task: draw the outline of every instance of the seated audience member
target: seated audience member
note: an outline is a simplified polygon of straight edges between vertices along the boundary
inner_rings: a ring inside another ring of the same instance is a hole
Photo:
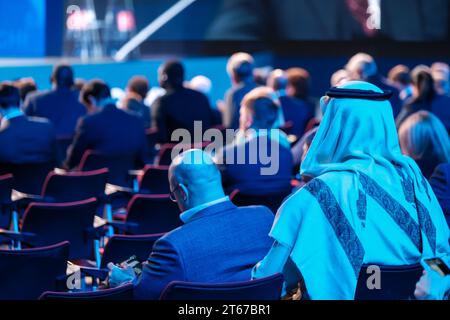
[[[78,125],[73,144],[69,148],[66,163],[67,169],[72,169],[78,166],[83,155],[88,149],[106,156],[127,156],[134,157],[139,165],[144,165],[147,161],[147,145],[143,121],[138,117],[117,108],[114,100],[111,99],[109,87],[102,80],[94,80],[87,83],[83,88],[81,94],[81,98],[84,103],[91,108],[98,111],[81,119]]]
[[[415,162],[401,153],[391,107],[387,96],[377,86],[364,82],[350,82],[334,90],[330,90],[321,103],[325,115],[301,167],[301,174],[312,178],[307,185],[288,198],[279,210],[270,234],[275,242],[271,250],[262,262],[256,266],[253,273],[256,279],[280,272],[284,273],[287,291],[296,286],[298,278],[292,276],[298,270],[303,277],[310,299],[353,300],[362,264],[396,265],[415,264],[424,256],[435,256],[449,252],[449,230],[441,209],[431,188],[424,178]],[[351,90],[366,90],[366,95],[351,96]]]
[[[344,84],[349,81],[350,81],[350,76],[349,72],[345,69],[341,69],[339,70],[338,70],[334,73],[333,74],[330,81],[331,87],[336,87]]]
[[[239,188],[242,194],[254,196],[258,195],[281,194],[290,192],[290,185],[293,162],[289,143],[285,134],[273,126],[278,119],[279,107],[279,102],[274,99],[274,93],[270,88],[262,87],[255,89],[245,96],[241,107],[240,130],[233,144],[227,146],[216,155],[216,159],[222,173],[223,183],[227,194]]]
[[[48,119],[54,125],[57,137],[73,137],[78,120],[85,115],[87,110],[79,101],[79,91],[73,89],[74,83],[74,76],[72,68],[67,65],[59,65],[54,68],[51,80],[54,89],[49,91],[33,93],[28,95],[23,107],[26,115],[40,117]]]
[[[433,190],[446,216],[446,218],[450,227],[450,163],[449,163],[439,165],[433,174],[430,179],[430,183]]]
[[[222,122],[225,128],[230,129],[239,129],[239,123],[241,103],[245,95],[258,86],[255,82],[253,73],[254,69],[254,60],[252,56],[246,53],[241,52],[233,55],[230,58],[227,65],[227,71],[232,83],[232,88],[226,93],[224,105],[220,108],[222,113]]]
[[[365,53],[358,53],[351,58],[347,64],[346,68],[350,74],[351,80],[358,81],[365,81],[373,84],[383,90],[388,90],[394,92],[390,100],[392,107],[393,112],[395,118],[400,112],[402,107],[402,103],[400,99],[400,94],[398,90],[394,86],[390,85],[386,79],[381,76],[378,72],[378,67],[373,57]]]
[[[286,91],[287,96],[295,98],[303,102],[309,107],[309,111],[307,115],[308,120],[314,118],[316,111],[316,102],[310,95],[311,79],[310,75],[308,71],[302,68],[291,68],[286,71],[287,79],[288,81]]]
[[[28,95],[32,93],[37,91],[37,86],[35,82],[32,78],[23,78],[14,82],[14,86],[18,88],[20,93],[21,102],[24,103]]]
[[[448,64],[440,62],[435,62],[431,67],[431,73],[434,79],[436,92],[441,95],[444,95],[449,96],[450,94],[450,68]]]
[[[429,111],[436,115],[442,122],[447,130],[450,131],[450,97],[437,94],[434,85],[434,81],[431,75],[429,67],[424,66],[417,66],[412,72],[413,96],[407,101],[400,114],[396,120],[398,129],[403,122],[412,114],[421,110]]]
[[[438,118],[432,114],[426,111],[420,111],[408,117],[399,128],[399,137],[401,149],[404,154],[414,159],[426,178],[430,178],[437,166],[441,164],[450,162],[450,139],[446,130]]]
[[[165,94],[156,100],[152,106],[152,126],[158,130],[158,143],[176,143],[179,141],[171,141],[172,133],[178,129],[187,129],[193,138],[194,136],[194,121],[201,121],[203,130],[211,128],[214,124],[214,117],[207,98],[205,95],[197,91],[184,87],[184,81],[185,73],[183,65],[175,60],[164,64],[159,71],[159,76],[160,86],[166,90]]]
[[[211,103],[211,94],[213,86],[211,79],[205,76],[201,75],[197,76],[196,76],[189,81],[188,86],[190,89],[201,92],[202,93],[207,97],[211,107],[212,107],[212,111],[214,119],[214,124],[218,126],[220,126],[222,122],[222,115],[220,111],[216,106],[216,105]]]
[[[403,65],[397,65],[391,69],[388,75],[388,80],[393,86],[399,90],[400,94],[400,100],[404,101],[411,97],[412,93],[411,79],[410,70],[407,66]]]
[[[423,275],[419,281],[416,285],[416,288],[414,293],[416,298],[419,300],[448,300],[450,296],[450,275],[444,276],[433,270],[428,270],[423,272]],[[448,255],[445,262],[448,266]]]
[[[143,120],[145,128],[151,128],[151,113],[150,109],[144,102],[148,92],[149,92],[149,82],[145,77],[137,76],[131,79],[128,83],[126,95],[123,105],[124,109],[137,115]]]
[[[292,126],[288,129],[288,133],[297,137],[300,137],[304,134],[306,126],[311,117],[310,107],[304,101],[286,95],[286,90],[288,81],[286,73],[283,70],[277,69],[270,74],[268,81],[268,87],[272,88],[277,93],[279,102],[280,102],[285,124],[289,124]]]
[[[50,163],[56,161],[56,138],[54,128],[46,119],[30,117],[25,116],[20,109],[20,94],[17,88],[8,84],[0,84],[0,112],[1,116],[0,135],[0,163],[7,164],[23,164]]]
[[[220,283],[250,280],[252,266],[267,253],[272,243],[267,235],[273,222],[273,215],[267,208],[258,206],[250,207],[237,207],[226,197],[222,188],[220,174],[212,159],[201,150],[190,150],[175,158],[169,170],[169,176],[171,195],[177,203],[182,213],[180,217],[185,225],[170,232],[155,243],[152,254],[144,265],[142,275],[134,280],[135,286],[135,299],[158,299],[166,286],[173,281],[182,281],[206,283]],[[110,264],[112,270],[110,284],[114,286],[134,278],[134,272],[129,269],[123,270]]]
[[[197,76],[196,76],[189,81],[188,86],[192,89],[200,92],[207,96],[209,98],[211,94],[212,88],[212,81],[208,77],[201,75]]]

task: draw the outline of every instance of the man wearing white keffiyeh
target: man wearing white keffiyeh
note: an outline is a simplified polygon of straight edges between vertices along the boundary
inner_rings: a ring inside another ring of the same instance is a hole
[[[305,283],[309,297],[313,299],[354,299],[358,276],[362,265],[368,263],[380,265],[405,265],[418,263],[422,257],[449,253],[449,230],[442,211],[431,188],[412,159],[402,155],[399,144],[391,106],[387,99],[382,99],[383,91],[371,84],[363,82],[350,82],[338,88],[342,96],[330,94],[321,101],[324,117],[301,168],[301,175],[311,177],[312,181],[289,198],[279,210],[270,235],[275,242],[273,247],[264,260],[256,266],[253,272],[254,279],[283,271],[286,281],[285,290],[298,282],[297,275],[299,270]],[[346,95],[345,91],[352,92],[353,96]]]

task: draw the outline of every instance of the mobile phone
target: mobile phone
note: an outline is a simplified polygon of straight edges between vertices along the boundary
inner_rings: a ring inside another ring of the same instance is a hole
[[[142,272],[142,263],[138,260],[136,256],[134,255],[118,265],[119,267],[123,266],[127,266],[132,268],[137,276],[139,276]]]
[[[436,272],[442,276],[449,276],[450,274],[450,269],[442,259],[438,257],[434,257],[436,258],[423,259],[422,262],[422,266],[423,266],[425,270],[432,270]]]

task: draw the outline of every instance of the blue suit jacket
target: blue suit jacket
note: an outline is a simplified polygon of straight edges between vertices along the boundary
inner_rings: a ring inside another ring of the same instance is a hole
[[[18,116],[7,121],[3,121],[0,130],[0,162],[11,164],[24,164],[43,163],[56,161],[56,138],[54,128],[46,119],[37,118],[22,116]]]
[[[28,96],[24,104],[24,112],[29,116],[33,116],[45,118],[49,120],[54,125],[57,137],[69,137],[73,136],[79,118],[84,116],[87,111],[84,105],[79,102],[79,93],[77,90],[63,89],[56,89],[50,91],[33,93]]]
[[[183,226],[171,232],[156,242],[153,251],[148,260],[144,265],[142,275],[135,287],[135,299],[158,299],[166,286],[173,281],[199,282],[206,283],[219,283],[251,280],[251,269],[266,255],[272,245],[272,241],[268,235],[272,225],[274,217],[270,210],[264,207],[257,206],[251,207],[237,207],[229,201],[226,201],[209,207],[197,213]]]
[[[293,159],[291,150],[277,142],[272,146],[269,136],[259,136],[250,139],[244,143],[238,144],[232,144],[223,149],[221,154],[217,154],[217,158],[222,164],[218,165],[222,175],[222,182],[225,189],[228,194],[237,189],[246,195],[260,195],[290,193],[291,187],[291,177],[293,165]],[[274,175],[263,175],[261,172],[262,168],[273,168],[274,171],[278,166],[278,169]],[[266,156],[271,159],[270,163],[266,163]],[[261,146],[267,146],[267,150],[259,149]],[[245,155],[245,161],[241,161],[241,155]],[[255,153],[254,146],[258,146],[258,152]],[[272,150],[273,146],[279,150]],[[252,161],[254,157],[257,161]],[[231,164],[229,160],[233,159]]]
[[[438,166],[430,180],[430,183],[435,194],[446,216],[447,221],[450,227],[450,164],[443,164]]]
[[[140,166],[148,162],[147,155],[148,148],[145,133],[144,122],[137,116],[119,109],[112,105],[107,105],[100,111],[94,114],[86,116],[80,120],[74,140],[73,145],[69,147],[66,165],[70,170],[80,164],[79,163],[84,153],[89,150],[109,156],[127,156],[134,157]]]

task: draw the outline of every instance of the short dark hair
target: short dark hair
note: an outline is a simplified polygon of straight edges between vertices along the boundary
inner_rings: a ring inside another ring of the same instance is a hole
[[[403,85],[405,86],[410,84],[411,83],[411,79],[410,70],[407,66],[403,65],[398,65],[393,68],[390,71],[388,75],[388,79],[393,82],[398,82]]]
[[[184,81],[185,77],[185,72],[184,67],[181,62],[177,61],[173,60],[175,61],[169,61],[165,63],[162,67],[161,71],[166,77],[165,81],[164,79],[165,84],[167,84],[172,87],[179,87],[183,86]]]
[[[61,87],[68,88],[72,87],[74,84],[74,73],[72,67],[69,65],[63,64],[59,64],[61,65],[56,65],[53,70],[51,79],[53,83],[55,83],[57,87]]]
[[[5,109],[12,106],[15,107],[19,107],[20,105],[20,94],[19,89],[12,85],[7,83],[4,83],[0,84],[0,108]]]
[[[91,80],[84,85],[80,93],[80,101],[86,105],[90,105],[91,103],[89,99],[89,98],[93,97],[97,100],[106,99],[111,97],[110,90],[109,86],[103,81],[101,80]]]
[[[131,78],[128,83],[128,88],[131,92],[135,93],[141,97],[143,99],[145,99],[148,93],[149,89],[149,81],[144,77],[140,76],[136,76],[132,78]]]

